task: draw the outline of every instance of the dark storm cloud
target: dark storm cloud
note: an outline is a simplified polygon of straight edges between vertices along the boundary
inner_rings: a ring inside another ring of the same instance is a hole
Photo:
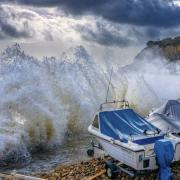
[[[150,27],[146,27],[140,28],[136,26],[132,26],[134,27],[129,28],[128,35],[128,37],[134,37],[136,40],[135,41],[140,43],[141,44],[147,41],[147,40],[151,40],[160,39],[158,38],[162,35],[161,34],[165,32],[164,28]],[[174,32],[174,29],[171,28],[171,36]],[[167,31],[169,32],[169,30],[167,27]],[[166,35],[168,34],[166,33],[165,33]]]
[[[82,38],[88,41],[95,42],[102,45],[109,46],[127,47],[128,46],[132,43],[134,43],[128,37],[120,35],[120,34],[115,31],[111,31],[106,28],[101,24],[100,23],[96,23],[96,30],[94,30],[91,28],[87,26],[83,26],[79,25],[74,28],[81,34]]]
[[[0,39],[17,38],[26,38],[30,37],[30,35],[28,31],[28,23],[26,22],[23,23],[24,29],[22,30],[18,30],[15,25],[12,24],[8,22],[10,17],[10,15],[5,11],[4,10],[1,6],[0,9]],[[12,17],[12,14],[11,15]]]
[[[172,0],[4,0],[4,2],[16,2],[20,4],[30,5],[35,6],[42,6],[46,7],[55,6],[60,8],[66,12],[75,15],[80,15],[88,13],[101,16],[106,19],[114,22],[145,26],[169,27],[180,25],[180,7],[176,6],[170,5],[170,2],[172,5]]]
[[[149,28],[147,29],[146,29],[145,33],[146,37],[150,38],[151,39],[156,39],[161,35],[160,30],[161,29],[153,28]]]
[[[17,27],[15,27],[10,24],[0,21],[0,37],[1,39],[5,39],[7,37],[16,38],[20,38],[24,37],[25,38],[29,37],[29,36],[28,32],[24,31],[19,31],[15,28]]]

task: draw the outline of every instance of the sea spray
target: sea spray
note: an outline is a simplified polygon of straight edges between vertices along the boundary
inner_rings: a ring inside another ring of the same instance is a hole
[[[1,86],[0,91],[1,96],[0,107],[0,118],[1,156],[5,162],[13,161],[15,158],[17,162],[21,160],[22,156],[29,156],[32,151],[49,148],[55,145],[61,144],[67,131],[75,132],[84,131],[89,123],[100,103],[104,101],[107,86],[108,82],[104,73],[92,60],[83,47],[78,47],[69,51],[72,53],[64,53],[60,59],[52,58],[45,58],[42,60],[38,60],[32,57],[27,56],[20,48],[17,44],[9,48],[8,48],[1,54],[0,79]],[[111,95],[112,89],[108,97],[112,98]]]
[[[29,162],[31,158],[31,153],[41,149],[45,150],[51,148],[55,145],[59,145],[65,140],[64,138],[67,133],[71,135],[86,132],[88,126],[91,122],[95,112],[105,100],[110,75],[109,71],[110,67],[103,69],[95,62],[82,46],[72,48],[65,52],[58,58],[52,57],[39,60],[31,56],[26,55],[17,44],[3,51],[0,56],[0,93],[1,97],[0,104],[0,164]],[[176,98],[180,97],[179,71],[180,67],[179,62],[170,62],[157,54],[155,55],[149,51],[136,57],[133,63],[124,67],[117,67],[113,69],[112,79],[108,96],[108,100],[121,99],[125,99],[129,101],[131,106],[143,115],[146,115],[153,107],[157,107],[167,99]]]
[[[169,99],[176,99],[180,98],[180,61],[175,61],[166,59],[161,53],[160,49],[156,48],[143,50],[138,56],[136,56],[132,64],[119,68],[116,74],[117,74],[122,78],[118,86],[120,90],[121,88],[120,95],[123,91],[123,98],[129,101],[130,105],[143,115],[146,116],[151,109],[160,106],[161,104]],[[118,84],[118,81],[115,83],[113,84]]]

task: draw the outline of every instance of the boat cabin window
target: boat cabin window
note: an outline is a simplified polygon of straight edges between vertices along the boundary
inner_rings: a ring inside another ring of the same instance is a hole
[[[93,126],[98,129],[99,129],[99,128],[98,115],[96,115],[93,122]]]

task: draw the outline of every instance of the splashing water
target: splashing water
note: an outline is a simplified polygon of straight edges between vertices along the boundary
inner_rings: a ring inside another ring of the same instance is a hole
[[[90,123],[92,118],[100,103],[104,102],[108,84],[109,76],[108,69],[101,69],[99,65],[95,63],[82,46],[75,48],[71,48],[67,53],[63,53],[60,58],[45,58],[42,60],[37,60],[36,58],[26,55],[17,44],[6,49],[0,56],[0,93],[1,97],[0,104],[0,163],[11,163],[31,161],[31,152],[35,151],[39,148],[47,149],[62,143],[66,133],[79,133],[86,131],[87,127]],[[112,100],[117,99],[127,99],[134,108],[145,115],[152,107],[160,105],[167,99],[180,97],[180,86],[179,79],[180,75],[178,71],[180,67],[179,63],[175,62],[170,63],[161,57],[154,57],[149,53],[135,59],[132,64],[121,68],[114,68],[113,76],[109,93],[108,99]]]
[[[166,59],[162,56],[161,57],[160,49],[150,49],[142,51],[139,55],[135,58],[133,63],[118,70],[118,74],[121,74],[121,79],[123,76],[123,83],[121,87],[126,88],[123,94],[124,98],[128,100],[133,107],[141,114],[146,115],[152,108],[160,106],[161,104],[170,99],[176,99],[180,98],[180,61],[173,61]]]
[[[12,47],[6,49],[0,56],[0,81],[1,85],[0,92],[1,96],[0,107],[0,143],[0,150],[1,154],[0,159],[8,161],[17,161],[30,158],[30,152],[34,151],[38,148],[49,148],[55,145],[61,144],[64,138],[64,134],[68,131],[76,132],[84,130],[92,117],[93,113],[105,96],[106,88],[108,83],[102,70],[94,64],[94,63],[83,47],[71,49],[69,54],[64,53],[60,59],[52,58],[45,58],[41,61],[29,56],[25,55],[17,44]]]

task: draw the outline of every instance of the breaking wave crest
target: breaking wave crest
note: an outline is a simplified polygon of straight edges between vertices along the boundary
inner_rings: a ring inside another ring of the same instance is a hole
[[[104,99],[107,85],[107,78],[101,69],[97,66],[95,64],[82,46],[78,47],[74,49],[70,49],[70,54],[63,53],[61,58],[45,58],[42,60],[38,60],[25,54],[17,44],[6,49],[0,56],[0,82],[1,86],[0,91],[1,98],[0,105],[0,158],[3,161],[17,161],[30,158],[30,152],[35,150],[40,147],[43,148],[49,148],[55,145],[61,144],[64,138],[65,133],[69,131],[73,133],[85,129],[96,108]]]
[[[61,57],[57,58],[53,57],[40,60],[27,55],[23,52],[18,44],[7,48],[0,56],[0,94],[1,98],[0,103],[0,164],[7,163],[25,162],[31,160],[31,152],[36,151],[37,148],[50,148],[63,142],[66,133],[76,133],[85,131],[100,103],[104,102],[106,94],[109,78],[108,68],[103,68],[93,60],[83,47],[71,48],[67,53],[63,53]],[[179,87],[180,89],[178,70],[179,66],[176,62],[167,64],[167,60],[160,58],[155,59],[146,54],[145,57],[137,59],[130,65],[124,67],[114,68],[113,75],[108,98],[111,100],[118,99],[127,99],[134,108],[140,112],[146,114],[151,108],[160,104],[166,99],[171,98],[178,98],[180,94]],[[159,88],[159,83],[164,90],[163,94]],[[161,67],[161,73],[158,72]],[[153,59],[151,62],[149,59]]]
[[[146,116],[152,108],[157,108],[166,101],[170,99],[180,99],[180,61],[176,60],[168,60],[162,55],[161,51],[158,47],[151,49],[145,49],[140,53],[136,56],[132,64],[123,67],[118,69],[118,74],[121,74],[120,77],[124,77],[123,80],[126,85],[119,86],[125,88],[126,86],[126,90],[124,92],[124,98],[128,100],[133,108],[134,106],[137,111],[145,116]]]

